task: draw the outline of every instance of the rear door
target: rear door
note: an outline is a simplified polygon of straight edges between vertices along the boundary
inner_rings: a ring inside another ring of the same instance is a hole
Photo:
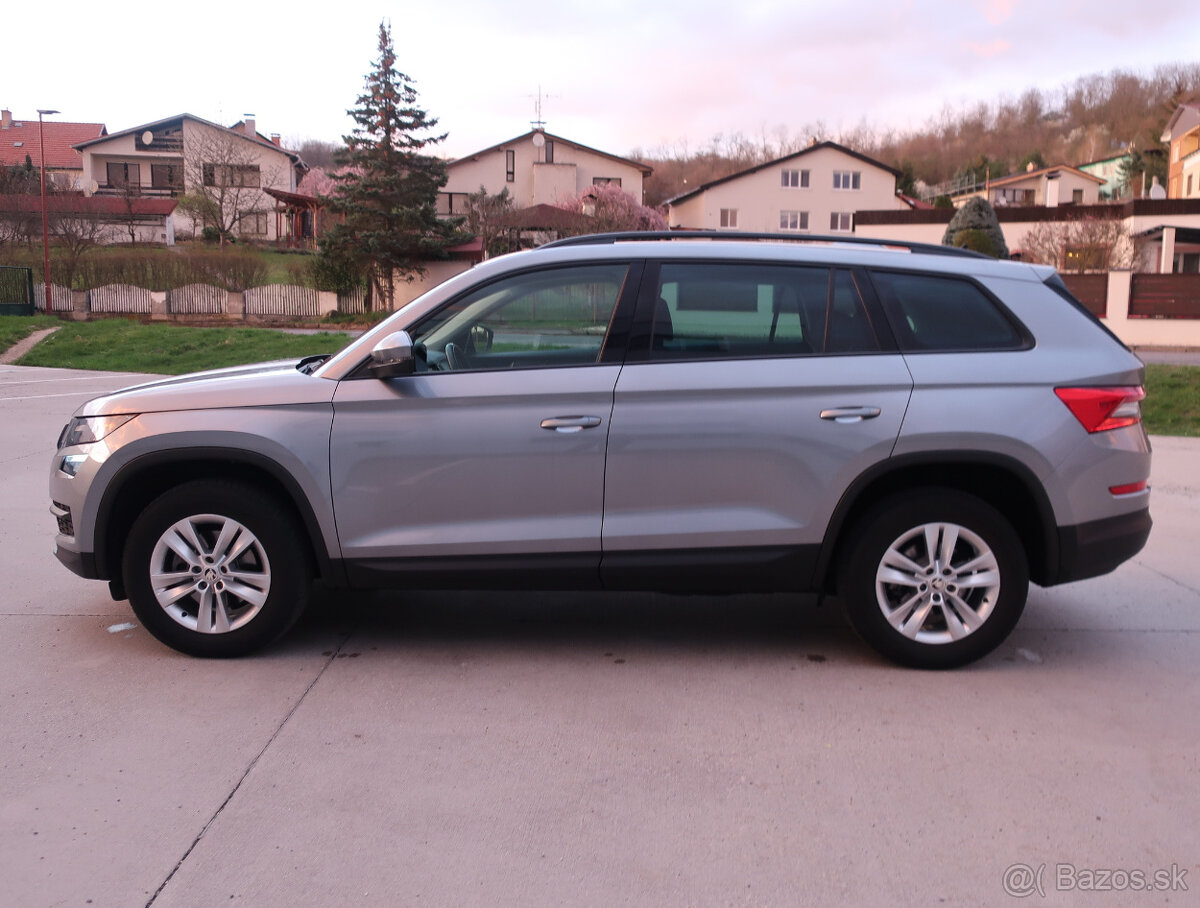
[[[896,441],[913,384],[902,357],[890,347],[890,336],[864,304],[859,289],[864,280],[845,268],[747,263],[688,262],[648,264],[628,359],[617,384],[610,434],[604,511],[602,579],[606,586],[716,589],[807,588],[828,521],[843,491],[865,468],[888,457]]]

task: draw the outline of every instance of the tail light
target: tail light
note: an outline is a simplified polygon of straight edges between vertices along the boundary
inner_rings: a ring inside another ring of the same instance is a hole
[[[1086,387],[1056,388],[1055,392],[1089,434],[1135,425],[1141,421],[1140,401],[1146,397],[1142,386],[1120,386],[1116,387]]]

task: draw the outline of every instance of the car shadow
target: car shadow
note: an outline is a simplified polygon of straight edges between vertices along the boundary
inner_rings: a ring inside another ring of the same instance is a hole
[[[492,644],[504,648],[547,647],[611,648],[636,643],[641,646],[736,652],[782,652],[824,662],[826,651],[857,655],[866,663],[875,659],[847,625],[839,603],[808,595],[791,594],[707,596],[679,596],[652,593],[456,591],[361,592],[317,589],[310,607],[291,637],[312,635],[354,637],[355,646],[403,643],[410,645]]]

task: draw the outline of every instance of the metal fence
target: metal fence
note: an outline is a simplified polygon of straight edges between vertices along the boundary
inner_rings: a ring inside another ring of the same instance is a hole
[[[17,315],[33,315],[34,309],[32,269],[12,266],[0,266],[0,314]]]
[[[1139,273],[1132,276],[1129,316],[1133,318],[1188,319],[1200,319],[1200,274],[1145,274]]]

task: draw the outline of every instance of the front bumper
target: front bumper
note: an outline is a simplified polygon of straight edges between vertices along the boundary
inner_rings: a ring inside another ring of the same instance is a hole
[[[104,579],[99,572],[94,554],[90,552],[75,552],[56,543],[54,550],[54,554],[61,563],[74,573],[86,579]]]

